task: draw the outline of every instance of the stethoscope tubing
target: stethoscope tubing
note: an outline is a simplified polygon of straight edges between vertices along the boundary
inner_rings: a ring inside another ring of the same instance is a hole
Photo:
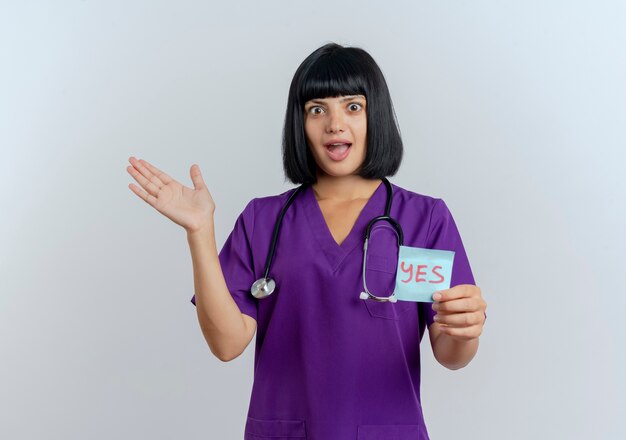
[[[363,278],[364,291],[360,295],[360,299],[372,299],[382,302],[395,302],[396,299],[393,293],[388,297],[379,297],[374,295],[367,289],[365,273],[366,271],[367,249],[372,228],[375,223],[379,221],[386,221],[391,224],[397,236],[399,246],[403,246],[403,232],[401,226],[395,219],[390,216],[393,194],[392,186],[388,180],[383,177],[382,179],[387,191],[387,197],[385,209],[385,215],[376,217],[369,221],[365,233],[364,241]],[[308,184],[301,185],[292,192],[282,209],[276,221],[273,232],[269,251],[266,259],[263,276],[254,283],[251,288],[252,295],[260,299],[268,296],[275,290],[275,283],[273,279],[269,278],[269,272],[273,258],[282,221],[286,211],[292,203],[295,198]]]
[[[275,224],[270,247],[266,260],[264,269],[264,273],[263,278],[268,279],[269,275],[269,271],[274,254],[276,245],[277,239],[284,215],[289,206],[290,206],[295,198],[308,184],[302,184],[293,191],[292,192],[287,201],[283,207]]]

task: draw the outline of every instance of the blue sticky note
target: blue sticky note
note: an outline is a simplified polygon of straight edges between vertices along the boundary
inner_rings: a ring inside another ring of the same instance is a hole
[[[449,289],[455,251],[439,250],[404,246],[400,245],[396,276],[396,281],[394,293],[398,300],[424,302],[433,302],[432,294],[440,290]]]

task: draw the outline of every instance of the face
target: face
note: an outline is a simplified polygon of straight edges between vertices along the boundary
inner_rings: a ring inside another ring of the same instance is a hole
[[[352,95],[332,98],[316,99],[307,101],[304,106],[304,127],[308,146],[318,166],[318,171],[333,176],[343,176],[357,173],[365,158],[366,148],[367,121],[366,114],[366,98],[362,95]],[[332,146],[335,142],[343,145]]]

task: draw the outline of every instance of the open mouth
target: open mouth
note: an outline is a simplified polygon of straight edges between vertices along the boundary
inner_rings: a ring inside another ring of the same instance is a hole
[[[352,143],[334,143],[325,145],[326,150],[330,158],[336,161],[344,159],[348,154],[350,150]]]

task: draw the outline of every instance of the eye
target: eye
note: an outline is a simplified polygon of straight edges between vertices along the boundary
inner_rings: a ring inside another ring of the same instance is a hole
[[[364,107],[359,103],[355,102],[354,102],[349,104],[349,107],[355,111],[358,111],[360,109]],[[354,110],[355,105],[357,107],[356,110]]]
[[[313,106],[308,109],[308,113],[315,115],[319,114],[319,112],[316,112],[313,110],[317,109],[321,110],[321,107],[319,106]]]

